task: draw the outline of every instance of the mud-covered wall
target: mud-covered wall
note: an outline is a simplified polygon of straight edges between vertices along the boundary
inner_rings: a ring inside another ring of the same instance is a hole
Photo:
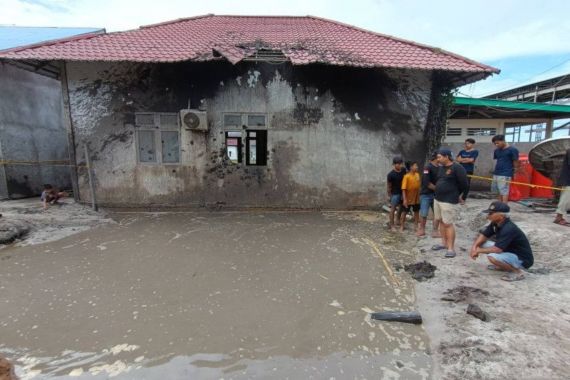
[[[0,197],[18,198],[37,195],[43,190],[43,184],[50,183],[60,188],[70,188],[69,167],[49,165],[47,161],[68,161],[67,134],[62,117],[61,87],[59,81],[17,68],[8,64],[0,63],[0,159],[7,161],[24,161],[25,164],[7,164],[0,167]],[[39,161],[43,162],[42,166],[34,163]]]
[[[407,159],[423,160],[426,151],[423,139],[431,95],[431,77],[429,72],[359,69],[322,66],[293,67],[288,64],[241,64],[234,66],[224,62],[165,64],[131,64],[71,63],[68,67],[72,119],[79,157],[83,157],[83,145],[87,144],[92,153],[98,199],[102,204],[119,206],[224,205],[230,206],[351,208],[376,206],[384,197],[386,176],[390,169],[393,156],[402,155]],[[137,164],[134,118],[135,112],[175,112],[189,107],[207,110],[209,129],[207,133],[181,129],[181,163],[176,165]],[[268,122],[267,165],[262,167],[230,163],[224,155],[223,113],[266,113]],[[83,201],[90,197],[86,173],[80,170],[80,191]]]

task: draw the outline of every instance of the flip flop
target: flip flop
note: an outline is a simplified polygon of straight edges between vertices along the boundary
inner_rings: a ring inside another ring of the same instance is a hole
[[[440,244],[437,244],[433,246],[432,245],[431,250],[436,251],[442,250],[448,248]]]
[[[448,251],[446,252],[444,257],[447,258],[452,258],[456,257],[456,252],[452,251]]]
[[[563,226],[570,227],[570,223],[563,219],[558,220],[560,221],[553,221],[553,223]]]
[[[502,271],[502,269],[501,269],[496,266],[492,264],[488,265],[487,268],[488,270],[497,271]]]
[[[501,277],[501,280],[509,282],[524,280],[525,276],[523,273],[510,273]]]

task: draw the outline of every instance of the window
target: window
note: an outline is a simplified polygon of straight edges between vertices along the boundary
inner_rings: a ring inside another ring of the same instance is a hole
[[[259,166],[265,166],[267,163],[267,130],[247,130],[246,145],[246,165]]]
[[[241,155],[242,147],[242,142],[241,131],[227,131],[226,134],[226,154],[230,161],[236,163],[240,163],[242,160],[242,153]]]
[[[174,113],[136,113],[135,117],[137,141],[138,159],[139,163],[172,164],[176,164],[180,162],[180,142],[178,120],[178,114]]]
[[[505,123],[505,138],[507,142],[515,143],[518,142],[537,142],[541,141],[545,139],[546,133],[546,124],[544,123],[533,124],[519,123]]]
[[[446,134],[446,136],[461,136],[462,134],[462,128],[448,128]]]
[[[242,122],[242,115],[240,114],[227,114],[225,115],[224,116],[224,126],[229,127],[241,127],[243,123]]]
[[[496,128],[468,128],[467,131],[467,136],[493,136],[497,134]]]
[[[263,166],[267,165],[267,130],[258,128],[267,128],[267,119],[265,114],[249,114],[229,113],[223,115],[223,125],[226,130],[225,135],[225,149],[227,157],[234,163],[241,163],[243,160],[243,149],[245,146],[245,161],[246,165],[255,166]],[[245,137],[245,144],[242,143]]]
[[[261,126],[265,126],[265,115],[248,115],[247,118],[247,125],[248,127]]]

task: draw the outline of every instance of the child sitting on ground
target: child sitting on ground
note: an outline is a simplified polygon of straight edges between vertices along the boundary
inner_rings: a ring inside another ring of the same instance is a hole
[[[400,231],[404,231],[406,217],[409,211],[412,210],[414,217],[414,230],[418,229],[419,221],[420,191],[421,183],[420,175],[418,169],[418,162],[410,162],[410,172],[404,175],[402,182],[402,189],[403,211],[400,218]]]
[[[67,196],[66,192],[60,192],[56,189],[50,184],[44,184],[44,190],[41,195],[41,200],[45,211],[49,205],[53,205],[58,204],[59,199]]]

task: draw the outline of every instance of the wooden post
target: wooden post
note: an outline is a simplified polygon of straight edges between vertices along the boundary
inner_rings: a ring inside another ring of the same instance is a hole
[[[80,199],[77,169],[76,150],[75,139],[71,113],[66,65],[63,60],[60,64],[60,76],[63,105],[63,119],[66,127],[68,140],[68,150],[70,173],[74,199],[77,203]]]
[[[87,144],[84,145],[85,151],[85,159],[87,167],[88,176],[90,189],[91,193],[92,207],[94,211],[98,211],[98,208],[96,200],[95,187],[94,181],[93,170],[91,164],[91,160],[90,158],[88,149]]]

